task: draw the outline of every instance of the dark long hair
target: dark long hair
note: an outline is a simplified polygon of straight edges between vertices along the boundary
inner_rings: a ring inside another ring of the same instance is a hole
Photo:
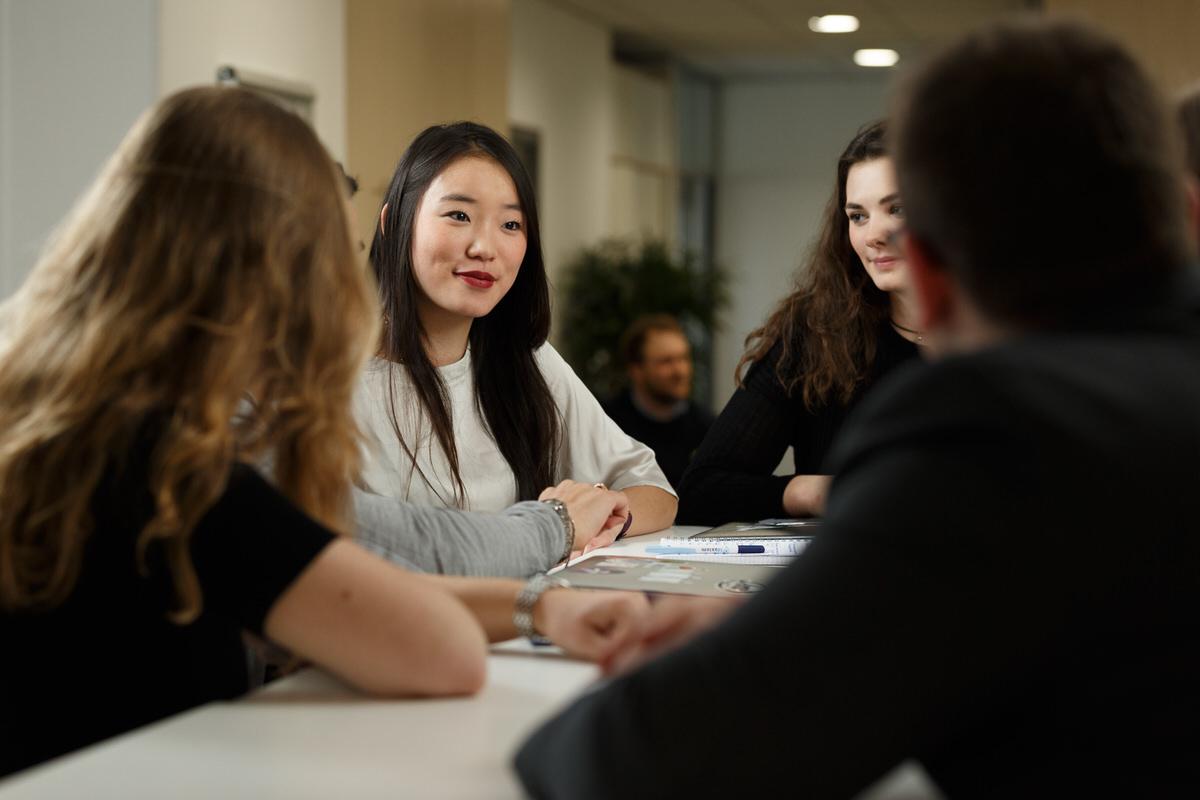
[[[427,336],[417,312],[420,293],[411,262],[416,209],[431,182],[452,163],[465,156],[489,157],[507,172],[515,186],[524,220],[526,251],[512,288],[488,315],[474,320],[469,335],[477,409],[515,475],[519,499],[533,499],[554,481],[561,425],[557,407],[534,358],[534,350],[546,342],[550,326],[550,299],[532,183],[513,146],[492,129],[472,122],[431,126],[418,135],[401,157],[384,200],[386,207],[384,225],[376,228],[369,256],[379,285],[385,322],[380,347],[381,356],[405,369],[452,469],[458,503],[465,499],[445,384],[425,351]],[[405,441],[396,417],[396,399],[392,387],[387,401],[395,433],[416,470],[415,453]]]
[[[793,291],[777,306],[763,326],[751,332],[745,340],[746,351],[737,366],[736,375],[739,385],[749,364],[762,359],[778,342],[782,352],[776,366],[777,378],[790,396],[802,383],[803,401],[810,410],[828,401],[849,402],[861,382],[866,378],[876,354],[879,330],[891,311],[888,296],[874,284],[851,246],[845,209],[847,176],[853,165],[886,156],[886,122],[876,121],[861,128],[838,159],[836,185],[824,212],[821,231],[805,265],[798,274]]]

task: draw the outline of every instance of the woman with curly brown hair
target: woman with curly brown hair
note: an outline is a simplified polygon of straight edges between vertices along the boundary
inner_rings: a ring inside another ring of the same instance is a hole
[[[408,573],[370,554],[350,540],[351,487],[359,465],[359,435],[349,407],[359,373],[377,340],[378,308],[373,280],[354,258],[341,177],[311,130],[300,118],[243,89],[196,88],[165,98],[139,120],[6,309],[0,341],[0,642],[0,775],[199,704],[238,695],[248,688],[243,629],[260,635],[371,693],[428,695],[473,693],[485,678],[486,642],[538,630],[576,653],[594,656],[645,607],[644,598],[549,589],[545,582],[457,579]],[[273,483],[251,466],[264,460],[273,463]]]
[[[747,350],[738,364],[738,388],[697,451],[680,487],[680,523],[716,524],[731,521],[821,514],[830,476],[823,474],[824,457],[851,408],[886,372],[917,355],[923,336],[917,328],[910,275],[896,236],[902,227],[903,211],[885,144],[886,124],[880,120],[861,129],[838,159],[836,188],[826,208],[819,237],[794,291],[781,302],[765,323],[746,338]],[[781,476],[771,474],[789,446],[793,448],[795,474]]]

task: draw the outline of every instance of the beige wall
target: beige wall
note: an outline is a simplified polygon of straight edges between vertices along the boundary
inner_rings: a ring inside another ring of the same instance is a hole
[[[355,204],[364,241],[369,241],[379,207],[399,157],[412,138],[430,124],[466,119],[477,121],[507,133],[510,20],[510,0],[345,0],[347,54],[347,169],[361,181]]]
[[[1128,0],[1045,0],[1045,11],[1054,14],[1069,14],[1086,18],[1106,29],[1132,50],[1165,91],[1174,92],[1200,81],[1200,3],[1195,0],[1145,0],[1139,3]]]
[[[625,238],[651,238],[673,244],[677,239],[676,213],[679,190],[679,177],[674,97],[670,80],[618,65],[613,68],[614,84],[613,147],[608,217],[608,234]]]
[[[345,158],[346,148],[345,8],[342,0],[159,0],[159,88],[162,95],[190,85],[214,83],[217,68],[224,64],[311,86],[315,94],[313,127],[335,158]]]
[[[540,146],[539,208],[546,260],[552,283],[558,284],[556,277],[561,266],[583,246],[595,244],[609,232],[608,208],[611,171],[614,102],[611,32],[597,24],[541,0],[514,0],[511,36],[512,56],[507,80],[510,88],[508,111],[512,124],[538,131]]]

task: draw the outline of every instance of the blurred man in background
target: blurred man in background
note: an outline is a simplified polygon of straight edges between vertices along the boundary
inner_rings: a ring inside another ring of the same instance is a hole
[[[671,485],[677,487],[692,455],[703,439],[714,419],[711,413],[690,400],[692,385],[693,367],[690,345],[679,322],[669,314],[645,315],[634,321],[622,336],[620,351],[627,370],[629,387],[605,404],[605,411],[629,435],[650,447]]]

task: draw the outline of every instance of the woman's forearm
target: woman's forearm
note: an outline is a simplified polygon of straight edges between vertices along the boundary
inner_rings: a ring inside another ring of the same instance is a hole
[[[490,642],[504,641],[518,636],[513,620],[513,614],[518,596],[524,585],[523,581],[505,579],[473,578],[439,575],[421,575],[421,579],[430,582],[458,598],[471,612],[482,627]]]
[[[630,510],[633,514],[633,520],[627,535],[635,535],[662,530],[673,526],[678,505],[677,498],[665,490],[654,486],[643,485],[630,487],[620,490],[628,497]]]

